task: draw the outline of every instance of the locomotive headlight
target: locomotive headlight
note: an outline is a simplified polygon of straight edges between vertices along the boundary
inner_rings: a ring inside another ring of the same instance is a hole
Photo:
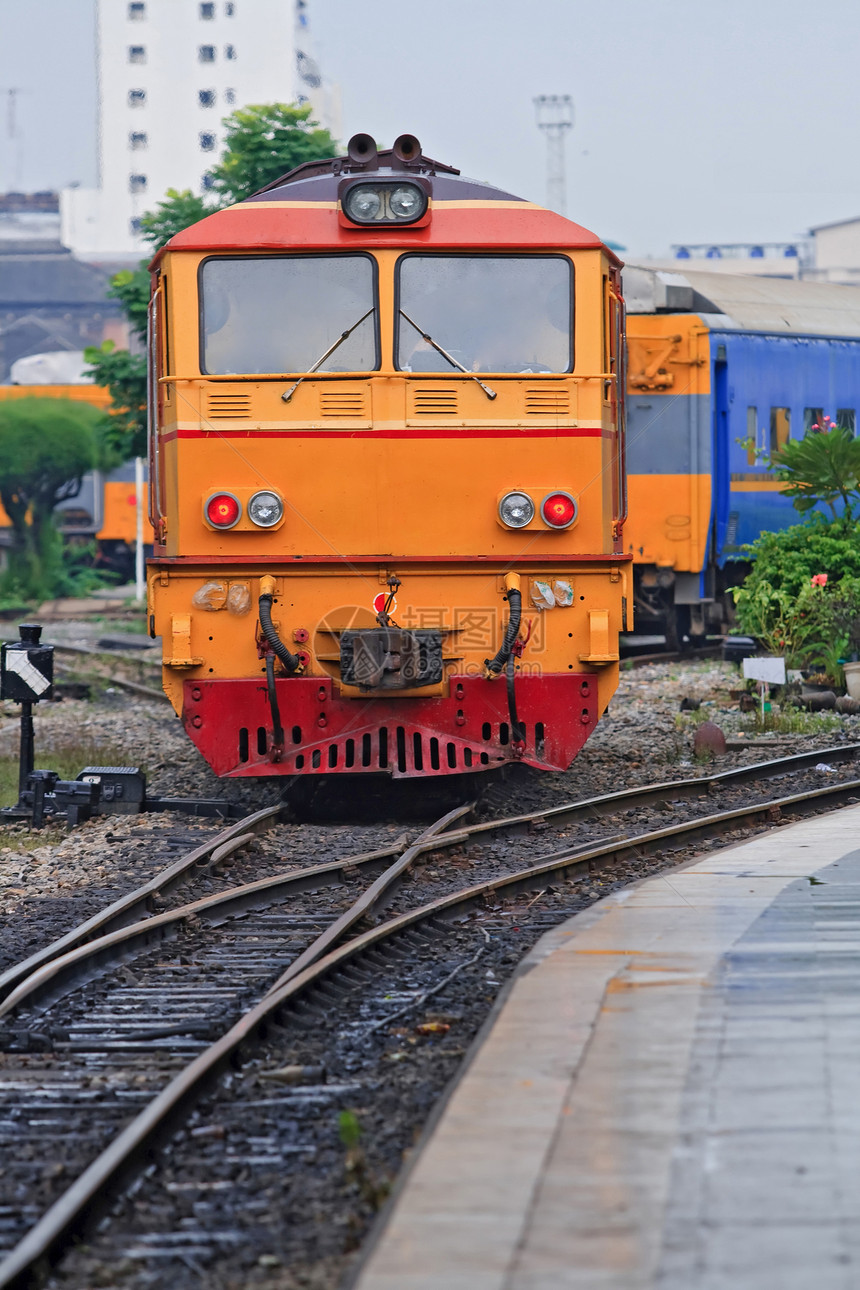
[[[344,202],[344,210],[349,218],[361,223],[375,221],[384,215],[383,202],[383,193],[379,188],[363,185],[359,185],[349,190]]]
[[[267,490],[256,492],[250,499],[247,508],[248,517],[256,525],[264,528],[271,527],[277,524],[283,516],[284,510],[283,500],[275,493]]]
[[[359,224],[402,223],[414,223],[424,216],[428,208],[428,193],[418,183],[403,182],[399,183],[354,183],[341,192],[342,211],[348,220]]]
[[[531,498],[525,493],[518,491],[513,491],[504,496],[499,505],[499,516],[504,524],[512,528],[521,528],[527,525],[533,518],[535,514],[535,507]]]
[[[389,206],[392,213],[398,218],[411,220],[422,214],[425,203],[425,198],[423,192],[413,185],[404,185],[395,189],[390,193]]]

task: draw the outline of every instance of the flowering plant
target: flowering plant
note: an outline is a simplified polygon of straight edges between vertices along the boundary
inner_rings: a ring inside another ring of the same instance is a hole
[[[744,631],[760,640],[769,652],[784,656],[789,667],[814,669],[826,674],[833,682],[842,683],[839,660],[860,649],[860,578],[846,577],[832,583],[825,572],[811,575],[797,594],[759,578],[736,590],[739,623]]]
[[[776,478],[783,486],[780,491],[791,499],[794,506],[802,515],[826,505],[835,521],[841,517],[851,524],[858,518],[855,509],[860,501],[860,442],[849,429],[824,416],[820,422],[816,422],[802,439],[789,441],[770,456],[769,464]]]

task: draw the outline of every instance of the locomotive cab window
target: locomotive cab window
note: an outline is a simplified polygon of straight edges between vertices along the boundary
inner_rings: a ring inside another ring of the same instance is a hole
[[[398,324],[396,366],[403,371],[449,373],[462,369],[472,372],[519,373],[567,373],[573,367],[573,265],[563,256],[481,256],[416,254],[403,256],[398,265],[397,288]]]
[[[379,367],[375,263],[369,256],[359,255],[281,256],[246,258],[210,258],[202,264],[199,277],[200,301],[201,372],[214,375],[277,374],[375,370]]]

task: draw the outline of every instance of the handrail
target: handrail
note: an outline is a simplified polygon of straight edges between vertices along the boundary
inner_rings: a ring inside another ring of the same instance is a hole
[[[164,514],[162,495],[161,460],[157,419],[157,390],[162,381],[158,374],[158,344],[159,340],[157,308],[159,297],[164,292],[160,280],[150,298],[147,309],[147,431],[150,471],[150,486],[148,492],[148,506],[149,516],[157,541],[161,542]]]
[[[473,375],[468,373],[409,373],[393,369],[378,369],[371,372],[301,373],[217,374],[195,373],[183,376],[172,374],[158,378],[159,385],[177,382],[246,382],[283,381],[298,376],[304,380],[368,380],[381,377],[389,381],[393,376],[412,381],[462,380]],[[479,374],[488,376],[495,380],[569,380],[575,383],[586,381],[617,381],[617,375],[612,372],[586,373],[534,373],[488,372]]]

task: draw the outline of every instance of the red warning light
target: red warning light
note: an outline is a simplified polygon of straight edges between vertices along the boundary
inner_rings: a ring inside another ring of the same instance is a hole
[[[577,515],[577,508],[574,500],[567,492],[555,492],[547,496],[544,500],[541,507],[541,515],[546,524],[556,528],[565,528],[572,524]]]
[[[230,528],[238,522],[241,512],[241,507],[238,499],[231,494],[225,493],[218,493],[211,496],[206,503],[205,512],[207,520],[215,527],[222,528]]]

